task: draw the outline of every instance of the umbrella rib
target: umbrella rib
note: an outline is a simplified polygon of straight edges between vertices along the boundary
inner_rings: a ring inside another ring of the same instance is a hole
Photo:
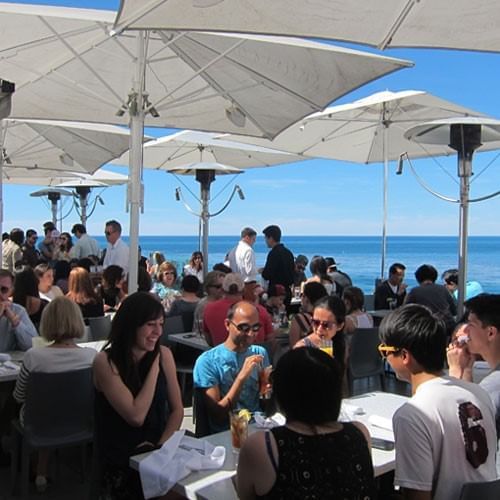
[[[123,23],[119,23],[113,31],[114,34],[119,34],[126,29],[132,24],[137,22],[145,16],[149,14],[168,1],[169,0],[152,0],[135,11],[133,15],[127,20]],[[117,16],[120,16],[122,7],[121,5]]]
[[[414,6],[416,2],[415,0],[408,0],[407,4],[403,8],[396,19],[392,24],[389,29],[387,33],[384,37],[382,41],[378,46],[378,48],[384,50],[391,41],[394,35],[408,16],[411,10]]]
[[[73,58],[69,58],[58,67],[60,67],[66,64],[75,59],[77,59],[105,88],[121,102],[122,100],[118,94],[114,90],[106,81],[106,80],[99,75],[83,58],[82,55],[93,46],[95,48],[94,44],[93,44],[82,52],[78,52],[71,44],[69,44],[65,38],[60,36],[50,23],[43,18],[41,20],[60,42],[63,45],[73,54]],[[100,43],[104,43],[108,39],[102,39]],[[102,26],[98,25],[101,30]],[[99,43],[95,44],[99,46]],[[97,38],[99,39],[102,35]]]

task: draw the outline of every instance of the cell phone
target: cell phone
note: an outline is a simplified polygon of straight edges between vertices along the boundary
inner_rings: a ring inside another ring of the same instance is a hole
[[[372,448],[379,449],[386,451],[390,451],[394,449],[395,445],[393,441],[391,441],[384,439],[372,437],[371,440],[371,444]]]

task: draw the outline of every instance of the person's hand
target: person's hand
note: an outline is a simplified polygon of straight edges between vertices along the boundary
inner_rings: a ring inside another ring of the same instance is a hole
[[[398,290],[398,294],[401,295],[405,292],[408,287],[408,284],[406,283],[401,283],[399,286]]]
[[[461,377],[464,371],[472,369],[475,360],[475,356],[470,353],[466,345],[459,345],[456,342],[450,343],[447,349],[447,359],[450,371],[450,375],[457,377]]]
[[[251,355],[246,358],[242,367],[237,377],[238,378],[245,382],[252,372],[255,367],[262,363],[264,359],[262,355]]]
[[[18,315],[13,311],[11,307],[12,303],[9,301],[7,301],[2,303],[4,310],[3,308],[3,313],[9,320],[14,327],[17,327],[20,321],[20,319]]]

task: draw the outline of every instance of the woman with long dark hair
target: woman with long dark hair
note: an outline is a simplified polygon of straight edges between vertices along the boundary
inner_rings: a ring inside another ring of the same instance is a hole
[[[41,318],[42,311],[49,301],[40,297],[38,287],[38,280],[32,268],[28,267],[24,267],[23,269],[15,273],[13,295],[12,300],[25,308],[33,324],[38,328]]]
[[[368,430],[359,422],[344,423],[338,421],[341,404],[343,369],[337,361],[318,349],[308,347],[289,351],[281,357],[272,376],[273,393],[279,409],[286,416],[286,425],[250,435],[241,450],[238,467],[237,480],[239,498],[245,500],[264,498],[269,500],[314,498],[323,500],[341,498],[370,500],[375,498],[375,488],[369,442]]]
[[[198,251],[194,251],[187,265],[184,266],[184,276],[192,275],[198,278],[199,282],[203,284],[203,265],[204,265],[202,252]]]
[[[129,457],[146,449],[152,449],[162,444],[180,427],[183,417],[183,408],[174,359],[170,350],[160,344],[164,319],[162,304],[149,293],[139,292],[126,297],[114,317],[108,343],[103,351],[98,354],[94,363],[94,381],[96,389],[96,443],[102,463],[103,477],[101,488],[104,498],[131,499],[143,498],[138,474],[129,468]]]

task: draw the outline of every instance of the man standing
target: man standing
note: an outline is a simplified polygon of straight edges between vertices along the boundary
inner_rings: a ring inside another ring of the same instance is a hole
[[[464,343],[456,342],[448,347],[447,354],[450,375],[463,380],[472,381],[472,367],[475,360],[475,355],[480,355],[488,364],[493,371],[478,384],[490,395],[496,410],[496,416],[497,434],[500,439],[500,294],[483,294],[472,298],[465,302],[467,318],[467,323],[463,331],[467,336]]]
[[[252,412],[259,411],[259,371],[269,366],[269,360],[266,350],[260,346],[253,345],[255,335],[260,330],[259,316],[255,306],[245,301],[236,302],[229,310],[225,322],[227,337],[224,343],[202,354],[196,361],[193,374],[195,389],[201,391],[207,409],[210,431],[219,432],[229,427],[228,413],[233,409],[246,409]]]
[[[129,247],[123,241],[121,238],[122,229],[120,223],[115,220],[111,220],[105,223],[105,234],[108,244],[105,257],[103,263],[103,267],[106,268],[111,265],[115,265],[119,266],[123,269],[125,274],[128,272],[129,262]]]
[[[36,243],[38,238],[37,233],[34,229],[28,229],[26,232],[26,238],[22,248],[23,255],[22,258],[24,264],[28,265],[33,268],[39,263],[40,258],[40,254],[36,247]]]
[[[98,244],[96,240],[89,237],[83,224],[75,224],[72,228],[71,232],[77,239],[70,251],[70,257],[80,260],[78,259],[86,258],[90,256],[95,256],[99,258],[100,252]]]
[[[281,229],[275,225],[271,225],[265,228],[263,232],[267,246],[272,249],[268,254],[265,266],[261,273],[263,278],[268,281],[268,289],[273,287],[278,284],[284,286],[286,294],[284,305],[289,305],[291,298],[291,286],[294,282],[294,271],[295,267],[293,254],[280,242],[281,238]]]
[[[39,336],[24,307],[9,300],[10,295],[13,287],[13,275],[7,269],[0,269],[0,352],[5,352],[15,350],[20,350],[25,351],[32,347],[32,338]]]
[[[374,307],[376,310],[383,309],[394,309],[402,305],[406,296],[406,292],[407,284],[403,283],[405,275],[405,271],[406,267],[402,264],[398,263],[393,263],[389,269],[389,278],[381,283],[376,289],[374,296]]]
[[[398,378],[411,383],[413,397],[397,410],[393,417],[396,452],[395,484],[401,487],[404,498],[415,500],[455,500],[459,498],[463,484],[470,482],[481,482],[496,479],[495,461],[496,437],[493,405],[487,393],[477,385],[450,377],[443,374],[446,351],[446,329],[442,320],[425,306],[413,304],[404,306],[389,314],[382,323],[379,330],[382,343],[378,348],[393,368]]]
[[[22,229],[18,228],[11,229],[8,239],[2,242],[2,268],[8,270],[12,273],[17,267],[22,265],[22,260],[23,256],[22,247],[24,240],[24,233]]]
[[[237,272],[242,276],[244,283],[256,282],[258,274],[253,246],[255,243],[257,234],[255,230],[249,227],[245,227],[241,232],[241,238],[237,246],[230,251],[228,256],[229,264],[233,272]]]

